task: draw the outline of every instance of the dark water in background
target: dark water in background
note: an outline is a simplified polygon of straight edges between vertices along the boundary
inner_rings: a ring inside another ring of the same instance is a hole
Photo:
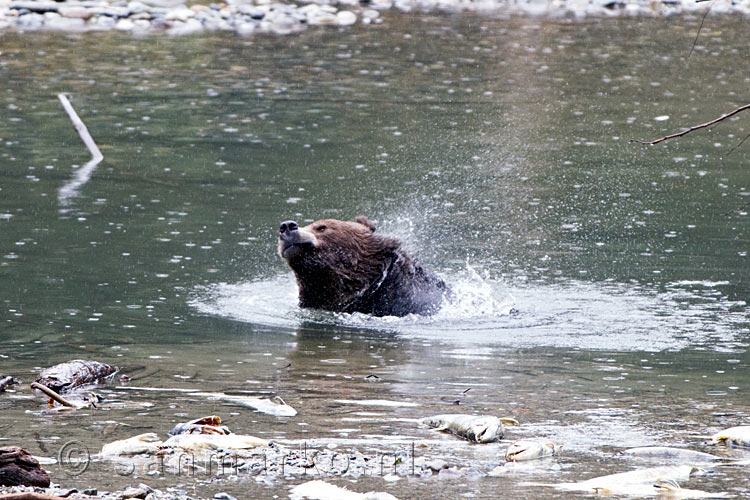
[[[388,16],[382,25],[344,30],[312,30],[292,38],[215,36],[134,38],[118,34],[2,33],[0,57],[0,371],[30,382],[41,367],[85,356],[123,366],[139,385],[280,394],[301,413],[293,418],[271,417],[238,407],[171,394],[127,392],[127,399],[150,407],[50,415],[24,385],[14,394],[0,394],[0,436],[50,458],[67,439],[81,439],[95,452],[105,442],[152,430],[163,435],[176,422],[216,412],[235,431],[323,447],[335,442],[377,454],[412,441],[442,439],[421,452],[486,472],[502,462],[503,445],[471,446],[421,427],[408,419],[459,410],[451,403],[459,398],[470,412],[516,416],[524,425],[509,432],[509,438],[540,435],[565,444],[565,456],[504,477],[467,480],[361,478],[357,491],[387,490],[400,497],[495,497],[499,490],[530,498],[556,497],[555,491],[523,483],[569,481],[630,469],[633,462],[612,454],[620,448],[652,444],[700,447],[701,437],[723,427],[749,423],[748,368],[750,269],[748,142],[729,153],[750,131],[747,115],[651,148],[628,143],[629,138],[654,138],[710,119],[747,102],[748,70],[747,19],[708,17],[694,54],[686,60],[700,20],[684,18],[573,22],[418,15]],[[298,311],[292,277],[274,251],[280,220],[351,219],[360,213],[374,219],[383,233],[393,234],[453,284],[458,297],[434,318],[379,319]],[[303,478],[228,481],[120,477],[103,467],[68,479],[52,465],[53,482],[106,489],[144,482],[160,488],[177,484],[204,496],[220,491],[272,497]],[[106,157],[86,183],[70,191],[76,168],[89,156],[55,97],[66,91]],[[746,468],[716,469],[686,486],[749,495]],[[338,400],[382,400],[419,405],[361,408]],[[382,378],[376,385],[363,379],[373,372]]]

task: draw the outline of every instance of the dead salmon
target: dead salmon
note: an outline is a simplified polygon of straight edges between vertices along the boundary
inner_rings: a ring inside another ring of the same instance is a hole
[[[513,462],[530,460],[559,454],[563,445],[555,445],[554,443],[541,439],[523,439],[515,442],[510,445],[506,451],[505,457],[506,461]]]
[[[511,419],[503,419],[493,416],[477,416],[461,414],[443,414],[422,419],[422,423],[442,431],[450,432],[470,441],[478,443],[487,443],[501,440],[504,434],[504,429],[503,422],[511,424],[518,421]]]

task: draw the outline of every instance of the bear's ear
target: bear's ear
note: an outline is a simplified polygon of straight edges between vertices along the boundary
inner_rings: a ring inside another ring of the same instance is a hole
[[[365,216],[360,215],[360,216],[355,217],[355,222],[356,222],[363,225],[371,230],[371,232],[375,232],[376,228],[374,224]]]

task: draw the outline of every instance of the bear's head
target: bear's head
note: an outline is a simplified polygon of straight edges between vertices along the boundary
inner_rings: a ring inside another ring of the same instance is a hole
[[[278,252],[294,271],[300,291],[300,306],[319,308],[336,311],[347,311],[349,305],[364,295],[373,291],[380,285],[393,264],[399,257],[399,242],[395,239],[375,234],[375,227],[366,216],[359,216],[353,221],[343,221],[332,219],[319,220],[301,228],[295,221],[286,221],[280,225],[278,245]]]

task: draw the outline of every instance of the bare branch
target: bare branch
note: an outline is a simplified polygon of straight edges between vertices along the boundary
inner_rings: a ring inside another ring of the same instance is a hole
[[[711,0],[712,3],[710,4],[703,15],[697,32],[689,53],[687,59],[689,59],[693,52],[706,18],[708,14],[713,6],[713,0]],[[704,1],[708,1],[706,0],[696,0],[697,2]]]
[[[691,127],[678,133],[665,136],[654,140],[648,141],[637,139],[632,139],[629,141],[642,144],[654,145],[663,141],[674,138],[683,136],[693,131],[700,129],[709,127],[734,115],[740,112],[750,108],[750,103],[742,106],[715,119],[705,123]]]
[[[75,405],[65,399],[56,392],[49,388],[43,385],[36,382],[31,383],[31,388],[39,390],[47,395],[53,400],[64,406],[69,407],[75,408]]]
[[[749,134],[744,137],[740,143],[735,146],[728,152],[726,156],[730,155],[733,151],[740,147],[749,137],[750,139],[750,134]]]

